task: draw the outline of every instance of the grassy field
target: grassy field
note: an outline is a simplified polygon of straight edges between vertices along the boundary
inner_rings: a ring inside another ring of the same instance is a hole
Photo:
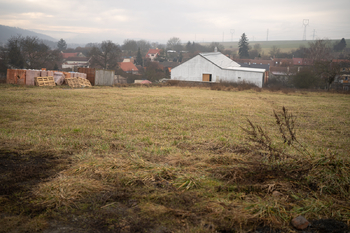
[[[326,93],[299,92],[289,93],[249,90],[217,91],[206,88],[154,87],[94,87],[90,89],[79,89],[24,87],[1,85],[0,90],[0,225],[0,232],[234,232],[246,232],[265,226],[287,230],[291,230],[290,219],[301,214],[310,220],[325,218],[350,223],[349,167],[350,135],[350,95]],[[285,143],[273,111],[280,117],[283,105],[296,117],[295,122],[296,138],[289,144],[288,132],[283,131],[287,142]],[[247,120],[251,121],[256,130],[255,136],[245,131],[254,132]]]
[[[249,41],[249,44],[253,49],[255,44],[260,44],[262,51],[267,55],[273,46],[277,46],[280,50],[282,52],[289,52],[292,50],[297,50],[300,46],[309,47],[309,43],[315,41],[310,40],[306,41],[300,40],[293,40],[289,41],[285,40],[287,41]],[[224,49],[238,49],[238,42],[218,42],[221,44],[226,48]],[[350,48],[350,39],[346,39],[347,48]],[[332,45],[340,41],[340,39],[338,40],[330,40]],[[207,42],[209,43],[199,43],[203,45],[208,45],[211,43]]]

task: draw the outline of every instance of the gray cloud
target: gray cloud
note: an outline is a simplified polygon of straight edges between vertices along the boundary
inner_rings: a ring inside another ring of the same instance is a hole
[[[143,1],[139,0],[129,1],[117,1],[105,0],[101,1],[89,0],[83,2],[75,0],[48,1],[40,0],[17,0],[11,1],[0,0],[0,24],[36,30],[58,38],[64,37],[67,41],[82,42],[90,42],[106,40],[111,40],[122,43],[124,39],[146,39],[151,41],[166,42],[170,37],[177,36],[184,42],[189,41],[222,41],[222,36],[227,41],[231,40],[230,30],[235,29],[234,39],[236,42],[244,31],[250,40],[266,40],[267,30],[269,28],[269,40],[302,40],[303,28],[302,19],[309,19],[309,25],[307,29],[307,39],[312,39],[314,29],[317,36],[321,38],[339,39],[343,37],[350,38],[350,17],[348,13],[350,2],[343,0],[328,1],[320,0],[300,1],[302,0],[286,1],[269,0],[263,1],[253,0],[244,2],[220,0],[205,2],[197,0],[162,1],[158,0]],[[65,32],[60,35],[58,31]]]

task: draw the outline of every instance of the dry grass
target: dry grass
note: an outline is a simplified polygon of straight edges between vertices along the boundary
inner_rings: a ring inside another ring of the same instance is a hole
[[[240,91],[214,91],[207,87],[113,87],[93,87],[89,89],[35,88],[2,85],[0,89],[1,102],[0,121],[0,140],[1,162],[6,165],[1,167],[1,189],[6,190],[0,193],[1,224],[14,232],[21,231],[26,223],[34,230],[52,229],[56,226],[74,226],[77,232],[100,230],[116,232],[213,232],[248,231],[265,224],[288,229],[291,217],[302,214],[311,219],[332,218],[343,221],[349,221],[349,166],[350,118],[349,95],[329,93],[267,91],[248,88]],[[246,136],[247,118],[255,125],[259,126],[270,139],[268,148],[286,156],[280,159],[267,160],[265,154],[269,149],[256,147]],[[287,144],[291,139],[284,124],[277,125],[274,110],[280,111],[284,105],[294,117],[292,131],[299,143],[296,148]],[[302,148],[306,148],[308,153],[299,153]]]

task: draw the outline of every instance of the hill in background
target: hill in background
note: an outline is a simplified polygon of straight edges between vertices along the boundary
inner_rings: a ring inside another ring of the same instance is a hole
[[[31,31],[23,29],[16,27],[12,27],[1,25],[0,26],[0,43],[5,43],[13,36],[22,35],[23,37],[30,36],[34,36],[39,38],[39,39],[56,42],[58,40],[52,37],[48,36],[44,34],[38,33]]]
[[[249,41],[249,45],[253,48],[255,44],[260,44],[263,52],[267,55],[273,46],[277,46],[280,50],[282,52],[290,52],[291,50],[295,50],[299,48],[301,46],[307,47],[309,46],[309,42],[314,42],[314,40],[309,40],[305,41],[301,40],[287,40],[283,41]],[[238,42],[218,42],[221,44],[227,49],[231,50],[238,49]],[[330,40],[332,45],[339,42],[341,38],[337,40]],[[350,39],[346,39],[347,48],[350,48]],[[211,43],[207,42],[203,42],[205,43],[199,43],[202,45],[208,45]]]

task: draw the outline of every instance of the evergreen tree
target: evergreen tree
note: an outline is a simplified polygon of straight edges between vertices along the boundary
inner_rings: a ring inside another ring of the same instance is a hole
[[[248,39],[245,34],[246,33],[243,33],[240,40],[238,44],[239,48],[239,54],[240,58],[249,58],[249,46]]]
[[[141,52],[139,47],[138,50],[138,51],[136,59],[136,63],[137,65],[141,65],[142,67],[142,57]]]
[[[178,62],[182,62],[183,57],[182,52],[180,52],[178,60]]]
[[[57,45],[58,49],[61,51],[68,49],[67,48],[67,46],[66,41],[61,38],[58,42]]]
[[[343,50],[346,46],[346,42],[344,38],[342,38],[338,43],[334,45],[333,49],[337,52],[339,52]]]

